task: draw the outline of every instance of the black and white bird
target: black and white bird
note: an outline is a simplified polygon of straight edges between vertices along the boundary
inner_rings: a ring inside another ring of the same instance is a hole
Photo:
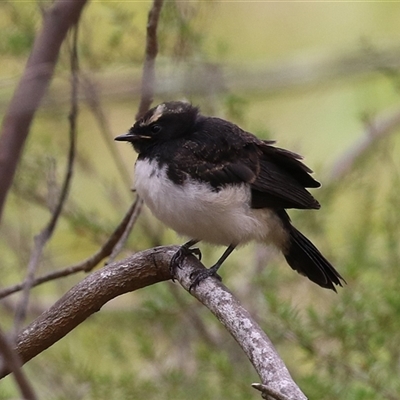
[[[189,237],[190,241],[184,244],[173,259],[176,264],[188,251],[197,252],[191,247],[200,241],[228,247],[216,264],[195,278],[192,287],[208,276],[217,276],[217,270],[235,248],[252,240],[273,245],[280,249],[290,267],[322,287],[336,290],[334,285],[342,286],[343,278],[310,241],[293,226],[285,209],[320,209],[320,204],[305,188],[318,188],[321,184],[310,176],[311,170],[301,162],[301,155],[273,146],[274,141],[261,140],[232,123],[222,119],[201,115],[198,108],[184,102],[174,101],[160,104],[150,110],[132,126],[126,134],[116,137],[116,141],[129,141],[138,154],[135,169],[135,190],[157,218],[179,234]]]

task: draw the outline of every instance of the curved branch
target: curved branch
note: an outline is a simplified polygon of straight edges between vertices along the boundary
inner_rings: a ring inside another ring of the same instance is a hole
[[[169,267],[172,256],[178,250],[176,245],[151,249],[138,253],[120,262],[111,264],[93,273],[68,291],[65,295],[21,332],[16,339],[16,351],[23,363],[25,363],[58,341],[91,315],[100,310],[102,306],[115,297],[171,278]],[[264,398],[279,400],[306,400],[305,396],[293,381],[287,369],[268,338],[247,312],[221,282],[215,279],[207,279],[192,291],[193,295],[215,315],[240,345],[255,368],[261,379],[262,385],[256,385],[263,393]],[[187,256],[181,269],[177,269],[176,278],[187,291],[191,283],[191,274],[205,267],[193,256]],[[10,371],[5,366],[0,371],[0,378],[6,376]]]
[[[303,400],[307,399],[292,379],[284,363],[280,358],[270,340],[248,312],[222,283],[216,279],[205,279],[198,287],[191,289],[191,294],[195,297],[215,315],[242,348],[262,380],[262,385],[255,384],[255,388],[261,391],[265,399],[288,400]],[[187,259],[184,267],[176,270],[176,278],[188,292],[192,281],[191,277],[199,268],[199,262],[192,262]]]
[[[94,313],[100,310],[102,306],[112,299],[122,294],[136,290],[155,283],[170,279],[169,263],[172,256],[179,248],[173,246],[156,248],[138,253],[120,262],[114,263],[94,272],[72,288],[49,309],[42,314],[18,335],[16,339],[16,351],[23,363],[25,363],[55,343]],[[0,371],[0,377],[7,375],[10,371],[4,365]]]

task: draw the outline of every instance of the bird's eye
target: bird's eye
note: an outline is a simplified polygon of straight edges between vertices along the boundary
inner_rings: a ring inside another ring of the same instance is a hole
[[[160,125],[156,124],[154,125],[152,125],[150,129],[151,131],[151,132],[155,134],[160,132],[162,128]]]

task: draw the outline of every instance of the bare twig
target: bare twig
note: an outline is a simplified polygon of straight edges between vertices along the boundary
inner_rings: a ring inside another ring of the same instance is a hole
[[[140,214],[143,205],[143,201],[138,195],[134,204],[133,212],[132,212],[129,220],[123,233],[115,245],[109,258],[107,261],[107,264],[114,262],[115,258],[116,258],[123,248]]]
[[[158,53],[157,30],[160,14],[163,4],[163,0],[154,0],[153,5],[148,15],[147,32],[145,55],[145,59],[143,69],[141,92],[141,99],[138,112],[135,119],[139,119],[150,107],[153,100],[154,93],[155,73],[155,59]]]
[[[39,106],[53,75],[59,52],[60,47],[69,29],[78,21],[86,0],[65,1],[57,0],[47,12],[45,16],[42,30],[36,38],[23,75],[15,91],[4,117],[0,139],[0,219],[6,197],[14,177],[17,165],[35,113]]]
[[[331,179],[335,181],[341,178],[349,172],[360,157],[367,152],[376,141],[395,132],[396,128],[400,127],[400,112],[396,110],[396,112],[380,117],[368,122],[364,133],[354,145],[352,146],[342,155],[335,162],[331,172]]]
[[[32,281],[32,288],[40,284],[71,275],[80,272],[89,272],[102,260],[111,254],[115,245],[116,245],[121,237],[127,229],[127,227],[132,220],[136,220],[138,213],[138,205],[140,201],[137,199],[132,205],[121,222],[110,236],[104,245],[93,255],[87,259],[76,264],[60,270],[52,272],[43,276],[36,278]],[[5,288],[0,291],[0,299],[6,297],[23,289],[25,283],[23,282],[18,284]]]
[[[286,400],[289,398],[288,397],[276,391],[265,385],[258,383],[254,383],[253,382],[252,387],[258,390],[262,393],[262,397],[265,399],[271,398],[275,400]]]
[[[109,265],[100,270],[94,272],[67,292],[64,296],[19,334],[16,341],[16,350],[24,364],[58,341],[106,303],[119,295],[153,284],[170,279],[170,263],[172,257],[178,249],[177,245],[151,249],[138,253],[120,262]],[[248,313],[220,281],[211,278],[203,281],[199,286],[192,290],[192,294],[213,313],[232,335],[242,348],[255,368],[267,390],[263,390],[263,394],[268,393],[266,399],[293,400],[306,400],[305,396],[293,381],[283,362],[279,357],[269,339]],[[187,291],[191,283],[191,274],[201,271],[204,267],[194,256],[188,256],[183,263],[182,268],[178,269],[176,278]],[[0,372],[0,378],[11,372],[4,367]],[[280,393],[274,397],[272,393]]]
[[[71,100],[71,108],[69,116],[70,127],[69,132],[69,146],[68,159],[65,177],[59,198],[55,208],[49,221],[45,227],[34,239],[34,247],[28,265],[27,272],[27,276],[25,280],[22,297],[17,309],[14,322],[15,332],[18,332],[21,324],[25,317],[29,299],[29,295],[37,268],[39,262],[46,244],[52,236],[67,197],[69,190],[73,173],[73,167],[75,158],[76,144],[76,124],[78,112],[78,64],[77,45],[78,25],[75,25],[73,31],[73,40],[71,58],[71,71],[72,77]]]
[[[37,397],[34,391],[26,377],[21,368],[22,363],[18,355],[13,348],[12,342],[8,339],[4,332],[0,328],[0,353],[2,356],[2,360],[5,365],[0,365],[0,369],[6,368],[12,372],[22,396],[23,399],[28,400],[36,400]]]

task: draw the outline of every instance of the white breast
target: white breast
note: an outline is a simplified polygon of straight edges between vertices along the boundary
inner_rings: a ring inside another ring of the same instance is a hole
[[[218,191],[212,190],[211,186],[205,183],[196,182],[190,179],[186,180],[183,185],[174,184],[166,175],[166,165],[160,169],[156,161],[138,160],[135,169],[135,188],[146,204],[157,218],[181,235],[215,244],[225,245],[246,243],[251,240],[277,244],[280,248],[284,243],[286,236],[280,220],[275,213],[267,209],[254,210],[250,208],[250,188],[245,184],[226,187]]]

